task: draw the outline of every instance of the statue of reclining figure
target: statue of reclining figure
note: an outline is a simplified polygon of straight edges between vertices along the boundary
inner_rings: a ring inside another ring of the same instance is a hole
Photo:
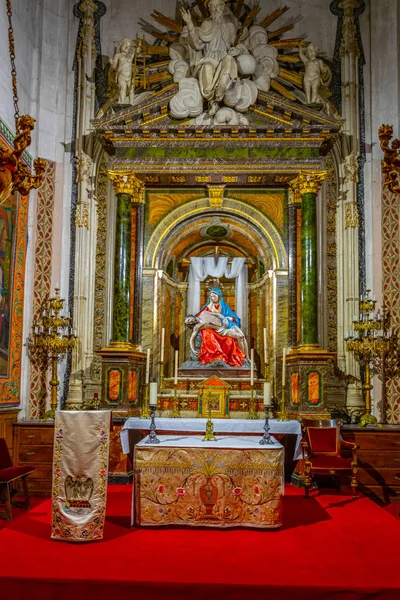
[[[236,325],[228,329],[226,326],[228,322],[225,316],[209,312],[203,311],[198,316],[188,315],[185,319],[185,324],[192,330],[192,334],[190,338],[190,348],[194,355],[198,356],[199,352],[195,350],[194,341],[199,331],[203,329],[212,329],[217,331],[223,335],[231,337],[237,340],[239,347],[248,359],[249,358],[247,341],[242,330]]]

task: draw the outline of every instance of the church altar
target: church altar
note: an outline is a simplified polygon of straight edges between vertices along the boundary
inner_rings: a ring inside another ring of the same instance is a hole
[[[215,434],[257,435],[255,434],[263,435],[264,431],[264,419],[221,419],[213,420]],[[169,418],[163,417],[156,419],[157,432],[161,432],[165,433],[169,432],[190,434],[205,433],[207,419],[203,418]],[[296,444],[293,458],[295,460],[299,459],[301,454],[300,447],[301,435],[302,435],[300,422],[295,420],[281,421],[274,419],[269,419],[270,435],[279,434],[289,434],[296,435]],[[129,435],[129,430],[145,431],[149,429],[150,423],[150,419],[144,419],[133,417],[127,419],[120,433],[122,449],[125,454],[129,454],[132,450],[132,446]]]
[[[282,525],[282,498],[284,491],[284,447],[276,441],[273,445],[259,445],[259,439],[241,436],[231,437],[224,436],[214,441],[202,442],[203,436],[170,436],[159,436],[160,443],[156,445],[147,444],[147,437],[136,445],[134,451],[134,467],[135,477],[133,489],[131,524],[142,526],[178,525],[217,527],[234,527],[277,528]]]

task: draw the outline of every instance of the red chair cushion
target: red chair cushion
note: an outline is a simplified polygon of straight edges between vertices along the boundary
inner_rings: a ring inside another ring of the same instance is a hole
[[[10,457],[8,448],[6,442],[4,438],[0,438],[0,470],[5,469],[12,466],[12,462]]]
[[[14,467],[10,467],[0,470],[0,483],[8,483],[32,472],[36,469],[31,466],[16,466]]]
[[[328,427],[320,428],[308,427],[307,431],[308,433],[311,449],[311,453],[326,452],[336,452],[337,450],[338,429],[335,427]]]
[[[333,456],[318,456],[316,457],[311,457],[310,461],[312,465],[312,470],[316,469],[333,470],[331,469],[340,470],[349,470],[352,468],[351,464],[353,459]]]

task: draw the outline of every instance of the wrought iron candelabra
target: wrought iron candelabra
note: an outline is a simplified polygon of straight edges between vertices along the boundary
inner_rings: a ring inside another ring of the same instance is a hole
[[[383,305],[382,310],[375,311],[376,300],[370,296],[370,290],[367,290],[365,297],[361,296],[359,302],[359,316],[355,315],[353,319],[353,331],[345,333],[346,350],[352,352],[360,365],[365,367],[365,377],[363,385],[363,389],[365,404],[365,412],[360,419],[360,426],[365,426],[369,424],[381,427],[376,418],[372,413],[371,391],[373,387],[371,383],[371,376],[379,362],[385,363],[386,358],[397,350],[397,337],[390,328],[390,314],[388,308]]]
[[[156,432],[155,417],[156,405],[150,405],[150,416],[151,420],[150,427],[149,426],[150,432],[148,438],[145,443],[148,444],[159,444],[161,440],[157,437]]]
[[[60,314],[64,307],[65,300],[60,298],[58,286],[56,287],[54,296],[45,300],[41,307],[41,315],[33,322],[32,329],[32,335],[28,341],[30,358],[40,364],[47,368],[51,365],[51,378],[49,383],[51,392],[50,397],[50,409],[44,415],[43,420],[54,419],[57,406],[57,396],[59,383],[57,372],[57,364],[64,356],[71,352],[76,345],[77,341],[77,334],[75,329],[72,328],[70,315],[65,316]]]

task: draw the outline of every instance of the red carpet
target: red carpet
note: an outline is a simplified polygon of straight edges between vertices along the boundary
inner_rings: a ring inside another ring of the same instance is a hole
[[[191,600],[225,598],[232,600],[253,598],[308,600],[312,599],[347,600],[369,599],[400,600],[400,521],[364,496],[353,501],[350,496],[313,492],[309,502],[302,496],[303,491],[289,486],[284,501],[284,527],[279,531],[180,529],[137,530],[129,527],[131,486],[109,486],[109,492],[105,541],[79,545],[50,541],[50,500],[39,503],[30,513],[14,510],[15,519],[10,525],[0,520],[0,600],[79,600],[84,598],[100,600],[130,600],[139,596],[148,600],[186,597]]]

